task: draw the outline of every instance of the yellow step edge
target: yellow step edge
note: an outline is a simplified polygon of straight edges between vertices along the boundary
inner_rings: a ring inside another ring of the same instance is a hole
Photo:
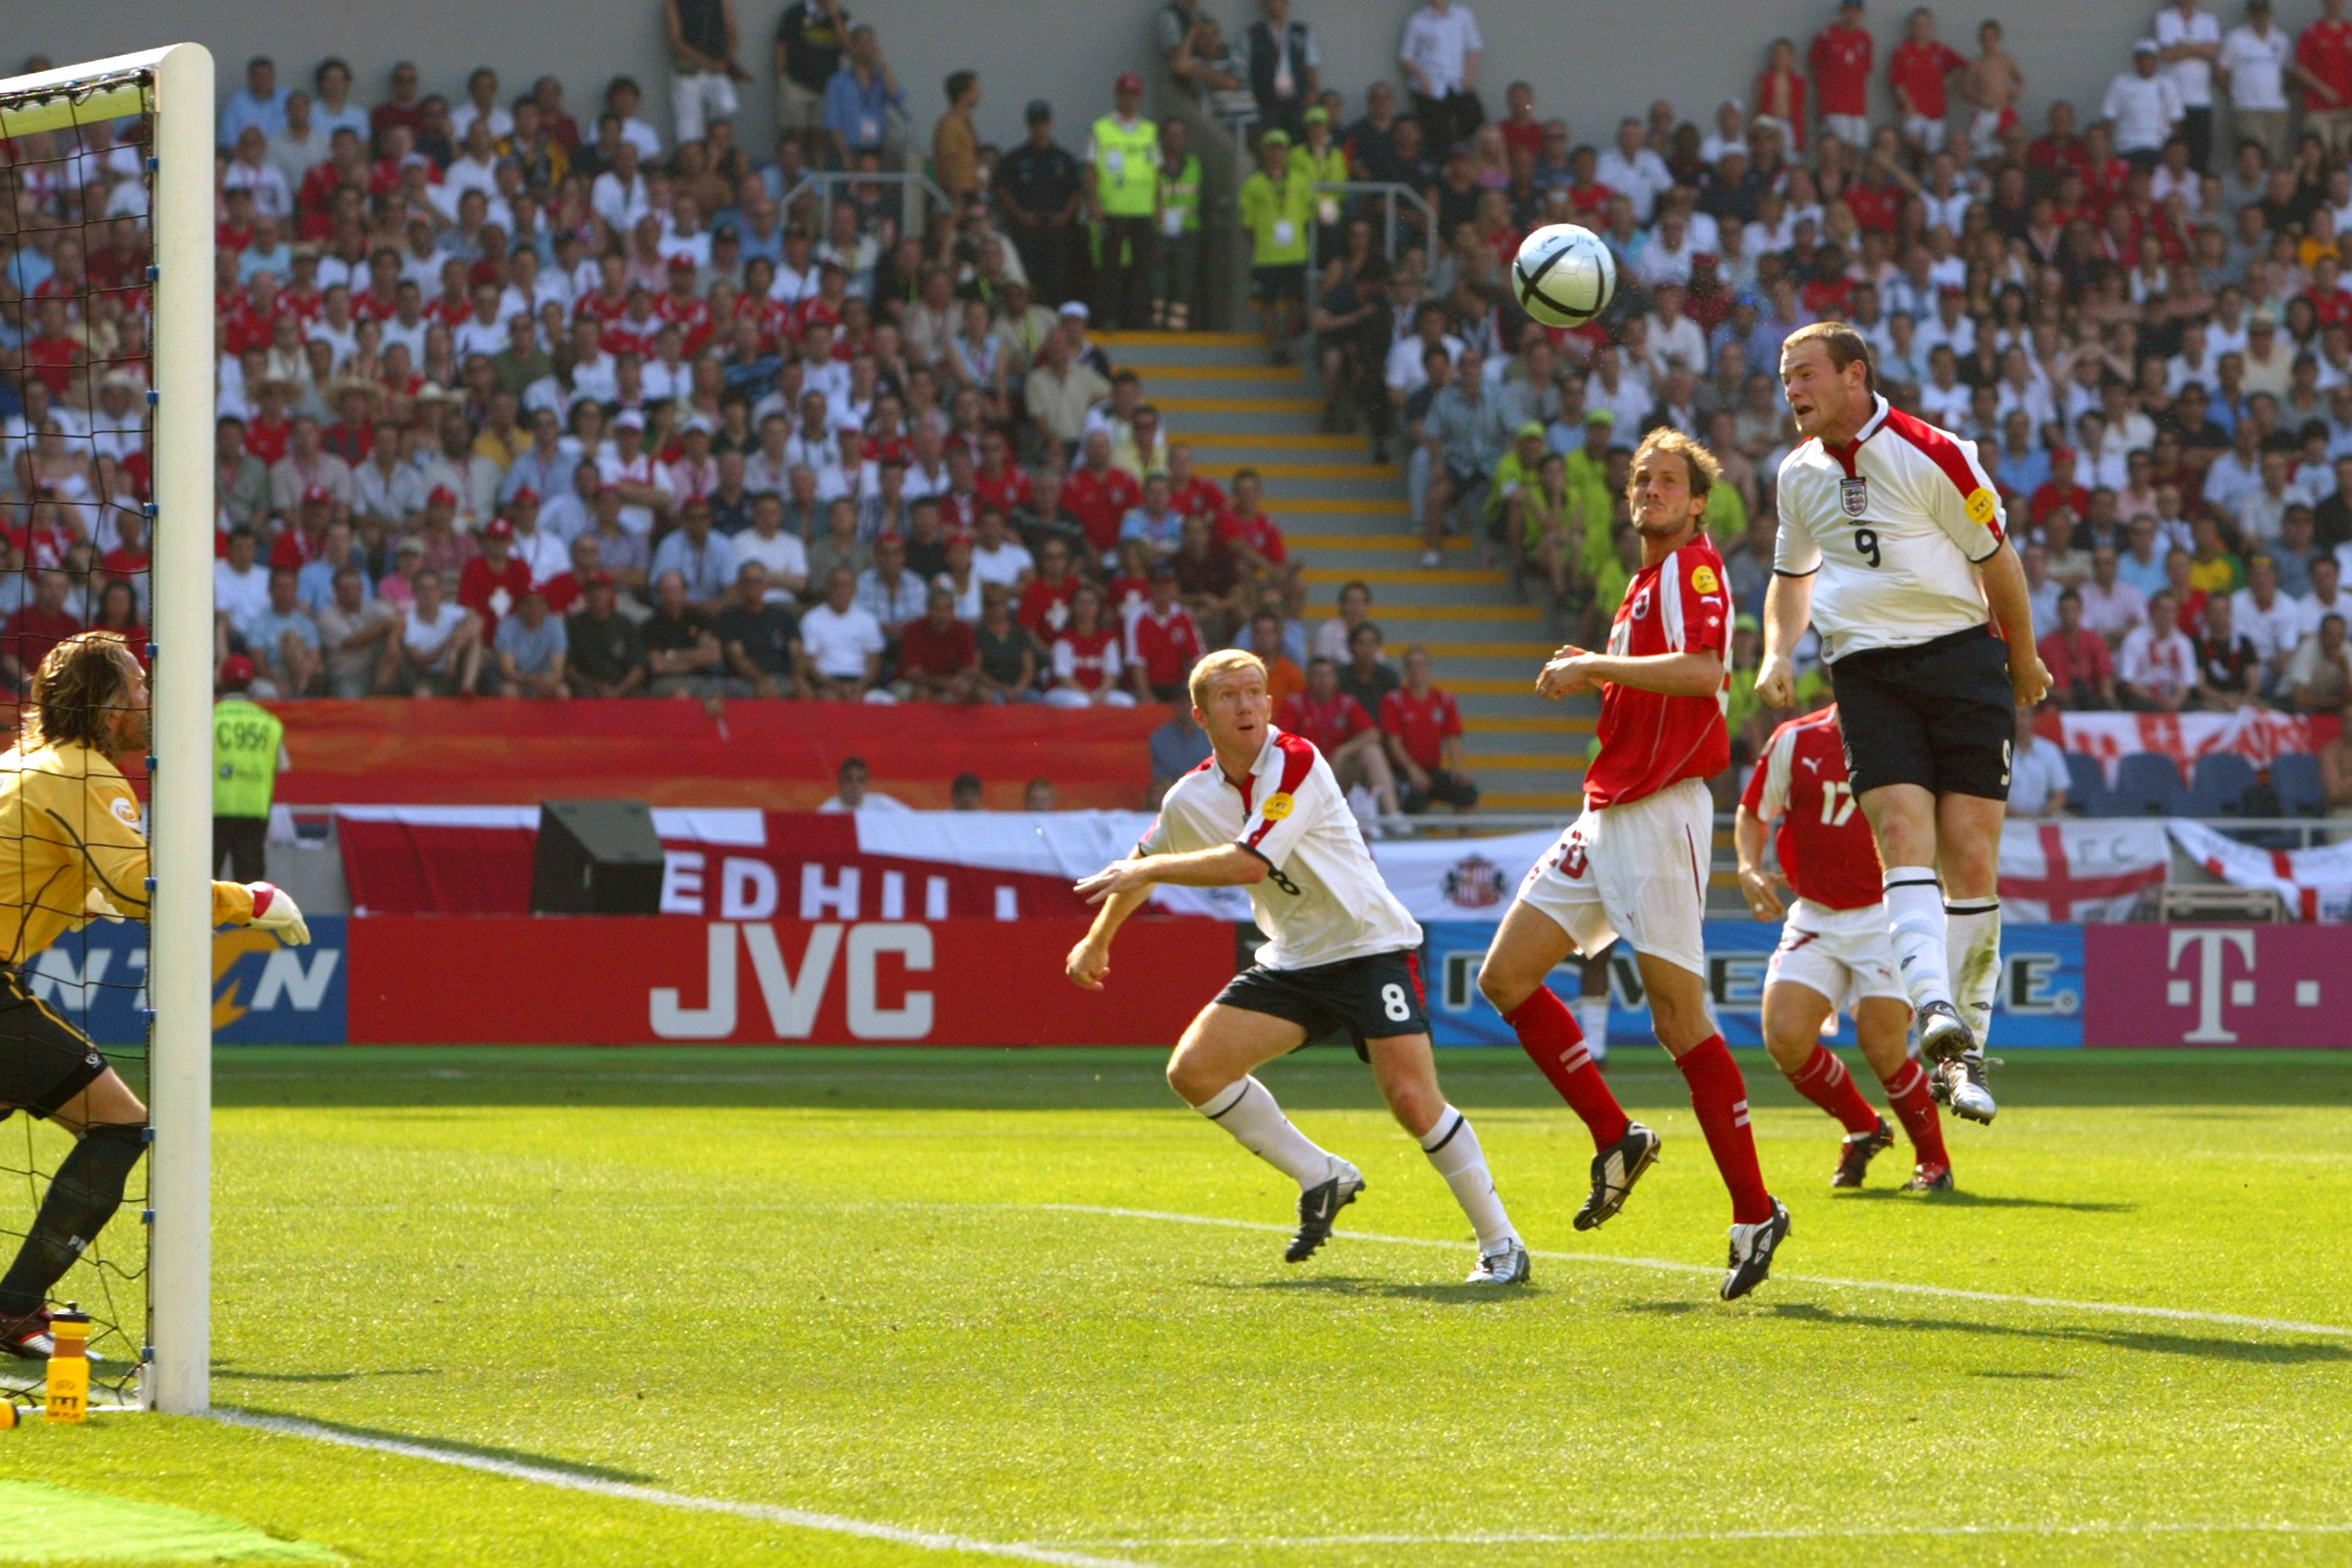
[[[1374,480],[1395,481],[1402,479],[1401,470],[1395,464],[1333,464],[1269,461],[1203,460],[1195,465],[1198,472],[1226,480],[1241,468],[1251,468],[1265,479]]]
[[[1517,605],[1442,606],[1438,605],[1382,605],[1375,604],[1372,618],[1384,626],[1399,622],[1428,622],[1478,621],[1534,622],[1542,619],[1542,612],[1534,606]],[[1309,608],[1327,612],[1333,607],[1331,601],[1311,604]]]
[[[1187,429],[1177,432],[1171,439],[1189,444],[1198,452],[1224,447],[1245,446],[1286,449],[1365,452],[1363,437],[1345,435],[1272,432],[1197,431]]]
[[[1465,762],[1474,772],[1496,771],[1511,772],[1549,772],[1581,774],[1584,765],[1582,756],[1549,756],[1521,753],[1484,754],[1465,752]]]
[[[1418,536],[1398,533],[1308,533],[1286,531],[1286,539],[1292,549],[1337,550],[1360,550],[1419,554],[1425,546]],[[1465,544],[1459,552],[1468,553]]]
[[[1357,498],[1267,498],[1267,510],[1278,519],[1297,514],[1317,514],[1410,517],[1410,504],[1402,499]],[[1418,547],[1418,538],[1411,540]]]
[[[1431,642],[1427,646],[1433,658],[1524,658],[1532,661],[1528,679],[1532,680],[1535,670],[1552,655],[1557,645],[1547,641],[1529,640],[1526,641],[1460,641]]]
[[[1135,370],[1148,388],[1155,382],[1172,381],[1206,381],[1225,380],[1304,384],[1304,372],[1296,366],[1252,365],[1165,365],[1148,364],[1127,367]]]
[[[1159,331],[1136,330],[1097,331],[1090,334],[1092,341],[1111,346],[1263,347],[1266,340],[1262,334],[1255,332],[1214,331]]]
[[[1353,582],[1476,586],[1505,585],[1509,579],[1499,570],[1474,568],[1425,568],[1412,567],[1305,568],[1300,576],[1308,584],[1339,584]]]
[[[1565,716],[1493,716],[1475,715],[1463,718],[1465,731],[1479,733],[1538,733],[1566,734],[1579,732],[1574,721]],[[1589,724],[1581,732],[1590,734]]]
[[[1508,792],[1482,790],[1481,805],[1489,810],[1538,812],[1557,810],[1566,815],[1580,811],[1583,797],[1580,790],[1559,792]]]
[[[1533,696],[1534,672],[1541,667],[1530,660],[1528,673],[1524,677],[1482,677],[1443,679],[1438,682],[1448,690],[1457,694],[1518,696]]]
[[[1308,414],[1320,412],[1325,405],[1316,398],[1265,397],[1262,398],[1182,394],[1152,398],[1153,405],[1164,412],[1245,414]],[[1181,429],[1170,432],[1171,439],[1180,441],[1187,437]]]

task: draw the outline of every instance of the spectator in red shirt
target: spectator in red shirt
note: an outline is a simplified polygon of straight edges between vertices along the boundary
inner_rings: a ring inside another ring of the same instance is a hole
[[[1112,442],[1108,430],[1099,429],[1086,437],[1083,464],[1066,478],[1059,495],[1059,508],[1078,521],[1093,549],[1106,557],[1116,550],[1121,524],[1128,511],[1141,504],[1141,491],[1135,479],[1111,464]]]
[[[85,406],[89,388],[81,384],[81,373],[88,353],[70,330],[64,300],[54,295],[40,299],[37,310],[37,332],[23,348],[23,363],[26,370],[46,384],[58,400]]]
[[[2059,447],[2050,453],[2050,478],[2034,490],[2029,499],[2029,516],[2038,529],[2053,510],[2063,505],[2078,519],[2089,511],[2090,491],[2076,480],[2077,452],[2072,447]]]
[[[2105,638],[2082,626],[2082,597],[2075,588],[2062,589],[2058,601],[2058,626],[2038,641],[2037,649],[2052,677],[2052,697],[2063,708],[2075,710],[2111,710],[2117,708],[2113,659]]]
[[[1757,120],[1771,119],[1786,126],[1793,150],[1801,154],[1809,145],[1806,114],[1807,82],[1797,68],[1794,44],[1787,38],[1775,38],[1769,47],[1767,62],[1758,77],[1754,93],[1754,110]]]
[[[2306,26],[2297,40],[2294,60],[2302,74],[2305,132],[2319,134],[2331,155],[2341,156],[2352,142],[2352,23],[2345,17],[2345,0],[2323,0],[2323,16]]]
[[[1869,87],[1874,55],[1874,41],[1863,24],[1864,7],[1861,0],[1842,0],[1836,23],[1819,33],[1811,42],[1809,58],[1824,131],[1858,152],[1869,143]]]
[[[1401,812],[1394,776],[1383,747],[1381,732],[1358,700],[1339,689],[1337,662],[1319,655],[1308,662],[1306,689],[1293,695],[1280,709],[1276,722],[1284,731],[1298,734],[1315,745],[1329,763],[1344,791],[1361,785],[1370,791],[1381,816],[1395,816]]]
[[[35,597],[13,614],[0,628],[0,676],[10,681],[20,694],[28,689],[29,677],[54,647],[84,629],[81,621],[66,608],[71,591],[70,580],[63,570],[43,570],[36,580]]]
[[[1909,13],[1905,41],[1898,45],[1890,58],[1889,79],[1897,101],[1903,139],[1913,148],[1930,155],[1944,150],[1948,103],[1947,87],[1948,77],[1968,68],[1968,58],[1937,37],[1935,16],[1931,9],[1922,5]]]
[[[1206,651],[1198,625],[1178,598],[1174,566],[1162,562],[1151,570],[1150,598],[1127,626],[1127,652],[1129,683],[1139,701],[1174,702],[1184,697],[1192,667]]]
[[[1461,753],[1462,723],[1454,698],[1431,683],[1431,657],[1423,647],[1408,647],[1403,661],[1403,683],[1383,698],[1379,721],[1390,760],[1404,782],[1403,809],[1410,816],[1426,812],[1433,804],[1445,803],[1460,814],[1476,807],[1480,790],[1463,767]]]
[[[1188,516],[1204,510],[1213,517],[1224,511],[1229,504],[1225,492],[1212,479],[1197,473],[1194,449],[1189,442],[1179,440],[1169,443],[1167,456],[1171,503],[1180,514]]]
[[[1244,468],[1234,473],[1232,508],[1216,517],[1214,533],[1217,541],[1230,550],[1254,587],[1277,589],[1295,616],[1304,605],[1305,592],[1298,564],[1290,559],[1279,525],[1263,510],[1263,481],[1255,468]]]
[[[929,590],[925,617],[908,623],[900,632],[899,679],[906,684],[911,700],[970,704],[981,700],[978,643],[971,625],[956,617],[956,596],[953,590],[941,584]]]
[[[480,617],[482,640],[487,645],[494,639],[499,619],[513,610],[531,586],[530,566],[512,553],[513,526],[504,516],[494,516],[480,530],[482,553],[465,563],[459,577],[458,604]]]
[[[1047,537],[1036,552],[1039,571],[1021,592],[1015,616],[1043,645],[1048,646],[1068,623],[1070,600],[1083,583],[1071,570],[1070,548],[1060,538]]]

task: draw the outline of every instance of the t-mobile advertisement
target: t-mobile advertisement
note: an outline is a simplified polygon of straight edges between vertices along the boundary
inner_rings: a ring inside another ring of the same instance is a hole
[[[2087,927],[2088,954],[2100,978],[2085,1016],[2088,1041],[2102,1047],[2352,1047],[2352,971],[2345,963],[2352,944],[2342,927],[2314,925],[2150,925]]]
[[[2013,925],[2003,931],[2003,977],[1995,1005],[1992,1045],[2001,1047],[2076,1047],[2085,1044],[2084,926],[2070,925]],[[1496,928],[1490,922],[1428,923],[1425,969],[1435,1043],[1442,1045],[1507,1045],[1517,1043],[1515,1033],[1476,990],[1478,964]],[[1709,993],[1724,1038],[1733,1047],[1761,1046],[1760,1011],[1768,962],[1781,934],[1780,924],[1749,921],[1709,921],[1705,927]],[[1620,942],[1608,954],[1611,1046],[1631,1046],[1652,1041],[1639,967],[1629,945]],[[1573,960],[1553,973],[1551,986],[1566,1000],[1582,994],[1582,967]],[[1832,1046],[1855,1045],[1853,1021],[1841,1013]],[[2110,927],[2095,931],[2159,929]]]

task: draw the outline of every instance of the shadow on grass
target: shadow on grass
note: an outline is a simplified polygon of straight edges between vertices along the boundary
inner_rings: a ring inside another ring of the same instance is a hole
[[[423,1107],[579,1106],[1056,1110],[1113,1109],[1182,1110],[1161,1077],[1166,1054],[1159,1049],[681,1047],[224,1047],[215,1054],[215,1102],[223,1107]],[[2057,1051],[2011,1052],[2002,1073],[2004,1103],[2025,1110],[2101,1105],[2352,1106],[2352,1052]],[[1451,1098],[1468,1108],[1561,1110],[1557,1097],[1516,1048],[1446,1048],[1438,1059]],[[1370,1075],[1346,1047],[1314,1046],[1273,1064],[1260,1074],[1290,1110],[1380,1110]],[[1617,1096],[1631,1107],[1686,1107],[1687,1088],[1661,1053],[1625,1047],[1607,1069]],[[1803,1105],[1759,1051],[1741,1052],[1754,1103],[1776,1108]]]
[[[507,1447],[469,1443],[446,1437],[330,1421],[302,1412],[274,1410],[250,1405],[229,1406],[236,1415],[299,1423],[341,1436],[412,1446],[453,1454],[542,1468],[587,1479],[642,1485],[658,1485],[660,1479],[645,1473],[599,1466]]]
[[[215,1362],[213,1374],[216,1379],[276,1384],[340,1384],[368,1379],[436,1376],[441,1374],[441,1369],[430,1367],[390,1368],[305,1373],[280,1373],[239,1369],[233,1363]]]
[[[1845,1313],[1804,1302],[1758,1303],[1766,1318],[1820,1325],[1909,1332],[1951,1332],[2000,1338],[2037,1339],[2063,1343],[2258,1363],[2297,1364],[2352,1362],[2352,1347],[2326,1342],[2252,1341],[2154,1331],[2007,1325],[1971,1321]],[[1627,1302],[1621,1310],[1652,1316],[1680,1317],[1708,1310],[1706,1303],[1670,1300]],[[1982,1372],[1974,1375],[2040,1379],[2072,1375],[2026,1372]]]
[[[1350,1296],[1415,1300],[1452,1306],[1480,1306],[1498,1304],[1543,1293],[1533,1286],[1503,1288],[1456,1282],[1415,1284],[1359,1277],[1328,1276],[1275,1279],[1245,1283],[1205,1279],[1200,1283],[1211,1289],[1258,1290],[1306,1295]]]
[[[1972,1193],[1964,1189],[1942,1193],[1909,1194],[1888,1188],[1842,1191],[1832,1195],[1831,1201],[1841,1204],[1879,1202],[1924,1203],[1937,1207],[2059,1210],[2090,1214],[2121,1214],[2137,1212],[2140,1205],[2131,1202],[2073,1201]]]
[[[1838,1312],[1807,1302],[1777,1302],[1765,1305],[1765,1316],[1792,1321],[1905,1332],[1950,1332],[1986,1337],[2026,1339],[2147,1352],[2268,1364],[2301,1364],[2352,1362],[2352,1347],[2326,1342],[2242,1340],[2158,1331],[2058,1326],[2042,1327],[1919,1317],[1879,1316]]]

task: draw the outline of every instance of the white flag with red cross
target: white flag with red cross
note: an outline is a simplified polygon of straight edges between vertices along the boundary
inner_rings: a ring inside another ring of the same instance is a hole
[[[2171,849],[2164,821],[2148,819],[2093,819],[2058,822],[2012,821],[2005,824],[2000,856],[1999,888],[2005,920],[2013,922],[2109,922],[2128,920],[2144,889],[2166,882]]]

